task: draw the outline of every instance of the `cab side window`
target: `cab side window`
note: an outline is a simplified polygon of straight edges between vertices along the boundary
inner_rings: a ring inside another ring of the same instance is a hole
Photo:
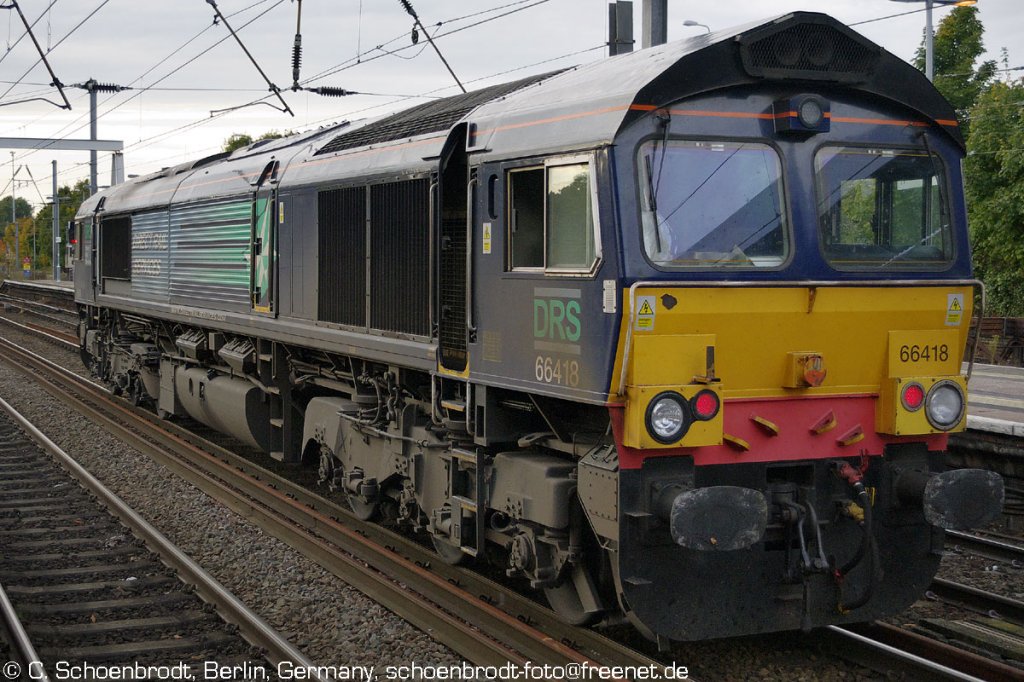
[[[544,168],[514,171],[509,173],[509,193],[511,198],[509,243],[510,247],[510,269],[542,269],[544,265]]]
[[[554,274],[590,272],[599,255],[595,238],[593,190],[588,162],[571,163],[550,163],[543,167],[511,170],[508,174],[509,201],[508,270],[533,270]]]

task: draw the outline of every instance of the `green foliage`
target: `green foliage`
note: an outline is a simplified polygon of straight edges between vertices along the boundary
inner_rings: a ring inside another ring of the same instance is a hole
[[[17,197],[15,201],[15,211],[17,219],[31,217],[33,213],[31,204],[25,198]],[[0,223],[5,223],[10,224],[12,196],[7,196],[0,199]]]
[[[874,179],[863,179],[843,182],[843,189],[841,206],[839,243],[848,244],[870,245],[875,243],[875,236],[874,227],[876,208],[876,188]]]
[[[950,102],[957,111],[963,125],[964,137],[969,133],[965,115],[996,74],[997,64],[994,60],[985,61],[975,67],[976,62],[985,51],[982,38],[984,30],[976,7],[957,7],[941,21],[934,38],[934,82],[937,88]],[[923,40],[915,55],[914,64],[918,69],[925,70],[925,48]]]
[[[32,218],[30,206],[26,217],[20,217],[18,221],[18,255],[22,258],[35,256],[33,267],[34,271],[49,270],[52,262],[52,205],[46,205]],[[60,212],[59,219],[62,238],[66,238],[64,229],[69,221],[73,219],[80,205],[89,195],[89,180],[81,180],[72,187],[64,186],[59,188]],[[9,277],[21,271],[22,264],[15,261],[15,227],[8,222],[0,240],[0,262],[6,269]],[[17,201],[16,206],[20,216],[21,199]],[[10,211],[10,201],[5,205]],[[66,242],[61,244],[62,250],[66,246]]]
[[[968,156],[965,163],[967,196],[970,215],[975,268],[979,277],[986,283],[990,315],[1024,316],[1024,109],[1020,104],[1024,99],[1024,80],[1013,83],[995,82],[981,95],[971,113],[972,131]]]
[[[275,130],[271,130],[264,133],[255,139],[249,133],[234,133],[227,138],[222,146],[223,152],[230,152],[250,145],[257,141],[282,138],[294,134],[294,131],[288,130],[281,132]]]
[[[72,187],[63,186],[58,189],[59,209],[58,223],[62,240],[61,251],[63,260],[67,243],[66,226],[75,217],[82,202],[89,197],[89,181],[83,179]],[[53,222],[53,207],[51,203],[40,209],[34,220],[35,231],[37,242],[37,262],[36,269],[45,269],[51,266]]]
[[[237,149],[251,145],[253,142],[252,136],[244,133],[234,133],[227,138],[224,143],[222,148],[224,152],[231,152]]]

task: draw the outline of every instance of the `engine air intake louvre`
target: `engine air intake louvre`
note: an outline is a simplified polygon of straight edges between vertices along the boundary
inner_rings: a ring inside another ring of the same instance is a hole
[[[100,255],[99,261],[101,278],[105,278],[127,280],[131,280],[131,258],[132,220],[128,215],[101,219],[99,227]]]
[[[429,337],[430,256],[429,183],[427,179],[412,180],[371,186],[371,325],[372,329]]]
[[[549,77],[558,72],[552,72],[489,87],[467,93],[428,102],[335,137],[317,152],[318,155],[440,131],[446,131],[476,107]]]
[[[466,312],[466,268],[467,248],[466,219],[464,214],[457,214],[453,217],[445,215],[441,225],[443,244],[440,253],[440,292],[439,333],[443,362],[446,368],[462,371],[467,364]]]
[[[318,320],[328,322],[362,327],[366,325],[366,188],[361,186],[319,192],[318,198],[319,232]]]
[[[839,25],[815,22],[800,22],[779,30],[773,26],[767,33],[760,31],[738,37],[744,68],[750,75],[768,78],[796,78],[842,82],[859,82],[867,79],[873,71],[880,55],[880,50]]]

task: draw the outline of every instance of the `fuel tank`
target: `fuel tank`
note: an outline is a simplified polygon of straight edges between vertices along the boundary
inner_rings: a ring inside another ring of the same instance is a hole
[[[272,433],[270,409],[262,391],[247,380],[221,375],[210,376],[208,370],[178,367],[175,371],[175,390],[181,405],[189,416],[214,429],[227,434],[249,445],[267,451],[272,450]]]

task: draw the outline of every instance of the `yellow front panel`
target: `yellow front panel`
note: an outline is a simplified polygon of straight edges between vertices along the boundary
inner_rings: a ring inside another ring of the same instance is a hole
[[[714,337],[716,373],[728,386],[725,398],[878,393],[883,381],[904,368],[891,362],[892,339],[901,342],[894,348],[898,356],[902,342],[919,345],[918,362],[905,362],[907,370],[918,376],[930,373],[917,370],[923,345],[948,345],[946,360],[925,361],[936,375],[957,375],[971,316],[972,293],[970,287],[890,287],[698,288],[641,288],[636,298],[652,304],[652,314],[644,318],[645,327],[633,326],[634,349],[647,348],[651,351],[632,352],[626,386],[642,385],[650,381],[651,371],[682,379],[692,374],[698,354],[696,337],[704,335]],[[826,376],[820,387],[786,388],[793,383],[791,353],[816,353],[822,355]],[[964,302],[964,311],[957,325],[947,311],[951,295]],[[671,352],[672,342],[648,340],[668,336],[689,337],[683,353]],[[611,393],[617,392],[622,360],[623,327]],[[890,332],[908,331],[891,337]]]
[[[715,345],[715,335],[639,335],[635,338],[634,349],[631,357],[630,384],[636,386],[642,386],[676,384],[689,384],[695,376],[703,376],[707,369],[707,348]]]

